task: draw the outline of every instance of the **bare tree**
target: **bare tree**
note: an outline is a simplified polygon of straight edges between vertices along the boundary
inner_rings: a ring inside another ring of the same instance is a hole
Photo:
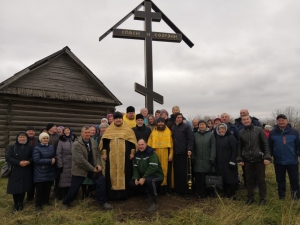
[[[283,109],[276,109],[276,110],[272,112],[272,117],[274,120],[275,122],[277,115],[282,114],[286,115],[288,119],[288,120],[292,127],[297,128],[295,129],[300,130],[300,113],[299,109],[295,109],[297,108],[290,106]]]
[[[259,119],[260,122],[263,126],[263,124],[270,125],[271,125],[273,128],[276,123],[276,117],[275,119],[272,117],[265,117],[267,118],[263,118]]]

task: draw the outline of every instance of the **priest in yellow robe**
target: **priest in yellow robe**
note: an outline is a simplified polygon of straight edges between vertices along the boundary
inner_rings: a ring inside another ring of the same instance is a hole
[[[114,112],[114,122],[107,128],[102,137],[99,147],[104,165],[103,172],[105,176],[106,180],[106,184],[107,196],[109,200],[116,199],[126,199],[128,196],[129,198],[130,188],[129,184],[133,174],[133,160],[135,152],[137,148],[137,143],[135,135],[132,129],[128,125],[127,123],[123,122],[123,115],[119,112]]]
[[[148,145],[155,150],[156,154],[157,154],[163,170],[164,178],[163,183],[162,183],[160,188],[160,192],[166,194],[166,195],[170,195],[173,181],[172,180],[172,171],[173,149],[173,142],[171,132],[169,128],[165,125],[165,119],[161,117],[157,119],[157,125],[153,130],[148,140]]]
[[[126,113],[124,113],[123,117],[123,121],[126,123],[132,128],[136,127],[136,119],[135,108],[133,106],[129,106],[128,108],[127,106]]]

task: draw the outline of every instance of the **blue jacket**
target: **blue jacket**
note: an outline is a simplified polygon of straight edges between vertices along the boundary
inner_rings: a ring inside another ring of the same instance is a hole
[[[287,165],[297,165],[298,163],[298,157],[300,154],[300,146],[299,135],[298,131],[292,128],[290,124],[288,124],[288,125],[284,131],[283,131],[279,129],[278,125],[275,125],[273,130],[270,132],[269,141],[270,148],[271,152],[271,154],[274,158],[274,164]]]
[[[32,158],[33,158],[34,166],[34,175],[33,177],[34,183],[50,181],[54,181],[56,174],[56,169],[55,164],[51,164],[52,162],[52,158],[55,158],[55,151],[53,146],[51,145],[42,145],[41,143],[37,143],[36,147],[34,148]]]

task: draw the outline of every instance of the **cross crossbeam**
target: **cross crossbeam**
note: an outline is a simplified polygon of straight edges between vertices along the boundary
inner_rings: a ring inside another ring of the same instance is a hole
[[[160,12],[152,12],[152,1],[146,0],[143,2],[144,7],[144,11],[134,10],[134,19],[144,21],[144,31],[137,30],[119,29],[113,29],[113,38],[120,38],[130,39],[145,40],[145,87],[135,82],[135,91],[145,96],[145,106],[148,110],[150,114],[153,114],[153,100],[163,105],[163,96],[160,95],[153,90],[153,70],[152,47],[152,41],[156,41],[173,42],[180,43],[182,40],[182,33],[172,33],[156,32],[152,31],[152,22],[160,22],[164,15]]]

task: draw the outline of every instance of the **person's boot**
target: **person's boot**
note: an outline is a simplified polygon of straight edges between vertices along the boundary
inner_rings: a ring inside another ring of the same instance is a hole
[[[100,207],[105,210],[112,210],[113,208],[114,207],[110,204],[106,202],[104,204],[100,204]]]
[[[19,205],[18,204],[14,204],[14,206],[12,212],[13,213],[15,213],[19,211]]]
[[[151,200],[152,202],[150,206],[146,211],[147,212],[151,212],[155,211],[158,207],[157,201],[157,197],[155,196],[156,197],[151,197]]]
[[[23,210],[24,208],[23,202],[19,202],[18,204],[19,208],[19,211]]]

